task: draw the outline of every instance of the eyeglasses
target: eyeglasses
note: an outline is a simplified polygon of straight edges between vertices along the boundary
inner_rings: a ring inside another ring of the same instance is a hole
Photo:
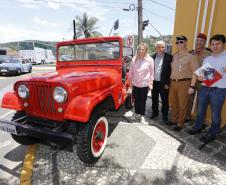
[[[177,41],[176,44],[183,44],[185,42],[181,40],[179,41]]]

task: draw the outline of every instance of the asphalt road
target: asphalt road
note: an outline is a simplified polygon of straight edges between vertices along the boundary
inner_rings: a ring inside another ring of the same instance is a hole
[[[27,146],[24,146],[20,145],[13,140],[10,135],[1,131],[0,132],[0,184],[3,185],[16,185],[20,184],[20,173],[23,163],[24,157],[26,152]],[[31,74],[23,74],[20,76],[0,76],[0,102],[1,102],[3,95],[8,91],[12,90],[14,82],[27,76],[34,75],[40,75],[45,72],[53,71],[55,70],[53,66],[54,65],[40,65],[38,66],[33,66],[33,70]],[[12,116],[13,116],[14,112],[15,111],[11,110],[0,108],[0,118],[2,119],[11,120]]]

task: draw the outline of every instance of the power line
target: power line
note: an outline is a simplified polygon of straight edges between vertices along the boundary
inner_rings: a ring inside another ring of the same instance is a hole
[[[165,20],[169,20],[167,21],[172,22],[174,21],[170,19],[161,15],[154,12],[150,10],[148,10],[144,8],[143,8],[145,11],[151,14],[158,16],[160,18],[164,19]]]
[[[169,9],[173,11],[175,11],[175,9],[173,8],[158,2],[152,0],[148,0],[148,1],[152,1],[151,2],[159,5]]]

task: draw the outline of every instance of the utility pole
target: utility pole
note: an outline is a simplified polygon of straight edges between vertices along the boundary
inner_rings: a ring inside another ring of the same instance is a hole
[[[138,0],[138,46],[143,40],[143,12],[142,14],[143,10],[142,5],[142,0]]]
[[[74,40],[77,39],[76,31],[76,27],[75,20],[73,20],[73,30],[74,34],[73,38]]]

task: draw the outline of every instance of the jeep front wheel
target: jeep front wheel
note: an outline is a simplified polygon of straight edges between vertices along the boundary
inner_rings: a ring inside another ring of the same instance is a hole
[[[24,145],[31,145],[39,142],[39,139],[37,139],[31,136],[19,136],[12,134],[11,133],[12,138],[18,143]],[[12,118],[12,121],[15,121],[22,117],[26,115],[24,111],[17,111]],[[20,121],[16,121],[19,123],[20,123]]]
[[[19,136],[12,134],[11,133],[12,138],[18,143],[24,145],[30,145],[35,144],[39,142],[39,140],[33,137],[29,136]]]
[[[108,133],[108,122],[106,118],[101,113],[99,114],[93,114],[90,119],[88,123],[86,123],[80,127],[80,131],[78,136],[77,149],[77,154],[80,160],[84,162],[85,163],[91,164],[96,162],[100,157],[103,153],[106,145]]]

